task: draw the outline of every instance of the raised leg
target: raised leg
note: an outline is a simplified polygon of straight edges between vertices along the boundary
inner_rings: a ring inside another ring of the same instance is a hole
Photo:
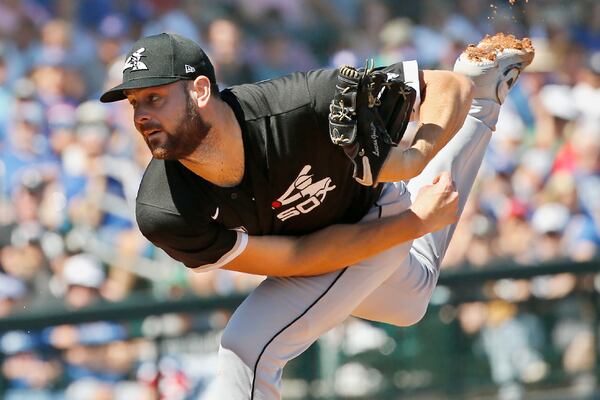
[[[487,37],[476,46],[470,46],[458,59],[454,69],[471,77],[475,84],[475,99],[464,125],[451,141],[434,158],[420,175],[409,182],[408,186],[411,196],[415,196],[423,185],[428,185],[441,171],[450,171],[459,193],[459,208],[462,212],[483,158],[497,120],[501,104],[523,69],[532,62],[534,52],[528,40],[518,40],[511,36],[499,34],[492,37]],[[361,318],[403,326],[415,324],[423,317],[438,278],[440,265],[455,230],[455,224],[441,230],[424,236],[414,241],[409,255],[392,276],[357,307],[353,315]]]

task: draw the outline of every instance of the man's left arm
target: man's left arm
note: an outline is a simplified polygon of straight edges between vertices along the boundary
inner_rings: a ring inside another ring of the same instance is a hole
[[[392,148],[380,172],[378,182],[392,182],[409,179],[418,175],[432,158],[445,146],[462,126],[468,114],[473,98],[473,84],[471,80],[463,75],[448,71],[419,70],[419,76],[421,92],[421,103],[419,111],[419,126],[412,144],[407,150],[397,147]]]

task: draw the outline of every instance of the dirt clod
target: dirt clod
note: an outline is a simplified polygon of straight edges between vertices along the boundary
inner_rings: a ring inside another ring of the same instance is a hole
[[[465,51],[470,60],[477,61],[485,61],[483,60],[495,61],[498,53],[499,53],[506,49],[510,49],[523,50],[529,53],[533,53],[534,51],[530,38],[517,39],[514,35],[506,35],[503,33],[498,33],[492,36],[488,35],[476,45],[469,45]]]

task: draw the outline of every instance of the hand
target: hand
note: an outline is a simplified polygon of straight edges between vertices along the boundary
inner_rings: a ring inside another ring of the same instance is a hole
[[[414,202],[410,208],[415,215],[419,218],[424,234],[434,232],[458,221],[458,193],[452,180],[449,172],[444,172],[433,180],[432,184],[424,186],[420,189]]]

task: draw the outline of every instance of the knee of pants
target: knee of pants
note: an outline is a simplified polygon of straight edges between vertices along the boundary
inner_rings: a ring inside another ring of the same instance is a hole
[[[410,326],[415,325],[422,320],[426,313],[428,305],[428,301],[423,303],[413,304],[412,303],[410,307],[400,310],[396,315],[392,316],[392,320],[387,322],[399,327],[406,327]]]
[[[407,291],[402,299],[395,304],[397,304],[395,312],[390,317],[391,320],[387,322],[400,327],[405,327],[414,325],[421,321],[425,315],[435,286],[428,285],[417,290]]]
[[[263,349],[257,344],[262,343],[255,338],[251,329],[241,331],[236,328],[235,324],[228,324],[223,333],[221,339],[221,347],[232,352],[243,361],[243,363],[252,368],[258,358],[259,352]]]

